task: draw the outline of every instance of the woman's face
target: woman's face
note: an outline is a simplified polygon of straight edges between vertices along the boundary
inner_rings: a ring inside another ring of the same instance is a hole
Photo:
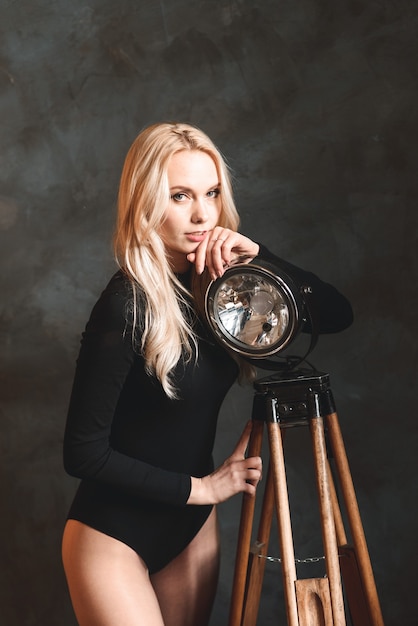
[[[168,180],[170,192],[170,201],[160,231],[161,236],[173,266],[174,271],[179,272],[186,271],[189,266],[186,255],[195,251],[201,242],[207,237],[209,232],[217,225],[221,211],[220,182],[215,162],[207,153],[196,150],[190,151],[184,150],[174,154],[170,160],[168,168]]]

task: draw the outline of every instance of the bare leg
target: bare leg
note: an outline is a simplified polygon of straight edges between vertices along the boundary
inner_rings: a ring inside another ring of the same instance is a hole
[[[144,563],[133,550],[121,542],[95,530],[77,521],[69,520],[66,525],[63,538],[63,562],[74,610],[80,626],[165,626],[156,596],[148,575],[148,571]]]
[[[165,626],[207,626],[216,592],[219,572],[220,556],[220,546],[219,531],[215,508],[198,534],[180,555],[159,572],[151,576],[151,582],[156,592],[164,619]]]

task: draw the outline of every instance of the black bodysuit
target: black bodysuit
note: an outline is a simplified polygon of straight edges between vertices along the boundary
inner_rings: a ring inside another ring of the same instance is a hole
[[[96,304],[83,334],[70,403],[64,441],[64,464],[67,472],[82,479],[70,510],[68,517],[82,522],[129,545],[140,555],[152,573],[161,569],[184,549],[206,521],[212,507],[187,505],[191,487],[191,476],[203,477],[213,470],[212,454],[219,410],[226,394],[236,379],[239,370],[235,361],[214,339],[198,321],[199,349],[198,361],[179,362],[174,373],[179,397],[175,400],[168,399],[159,382],[145,372],[143,359],[133,348],[128,311],[132,304],[132,287],[123,272],[119,271],[113,277]],[[321,332],[335,332],[348,326],[352,319],[351,306],[339,292],[313,275],[290,265],[284,264],[313,286],[321,314]],[[259,256],[267,260],[277,260],[262,246]]]

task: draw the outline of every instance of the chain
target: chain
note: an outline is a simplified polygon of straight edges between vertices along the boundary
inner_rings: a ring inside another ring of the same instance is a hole
[[[316,557],[308,557],[304,559],[301,559],[295,558],[295,563],[298,564],[310,564],[319,562],[323,560],[325,560],[325,556],[320,556]],[[263,558],[270,562],[278,563],[282,563],[282,558],[265,555],[259,554],[256,555],[260,558]]]
[[[255,542],[251,548],[251,552],[256,556],[260,558],[264,558],[266,560],[270,562],[277,563],[281,563],[282,559],[279,557],[275,557],[261,554],[260,551],[264,544],[257,542]],[[314,557],[309,557],[302,559],[295,558],[295,564],[308,564],[317,563],[321,561],[325,560],[325,556],[316,556]],[[341,557],[341,555],[338,556]]]

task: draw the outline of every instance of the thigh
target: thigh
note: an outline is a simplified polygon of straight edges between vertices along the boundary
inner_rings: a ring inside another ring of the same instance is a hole
[[[200,531],[183,552],[159,572],[151,576],[151,582],[156,592],[164,619],[165,626],[204,626],[208,624],[218,582],[220,558],[220,545],[219,530],[215,507]]]
[[[80,626],[164,626],[155,592],[151,584],[146,566],[133,550],[121,542],[74,520],[68,520],[64,532],[62,550],[63,562],[73,607]]]

